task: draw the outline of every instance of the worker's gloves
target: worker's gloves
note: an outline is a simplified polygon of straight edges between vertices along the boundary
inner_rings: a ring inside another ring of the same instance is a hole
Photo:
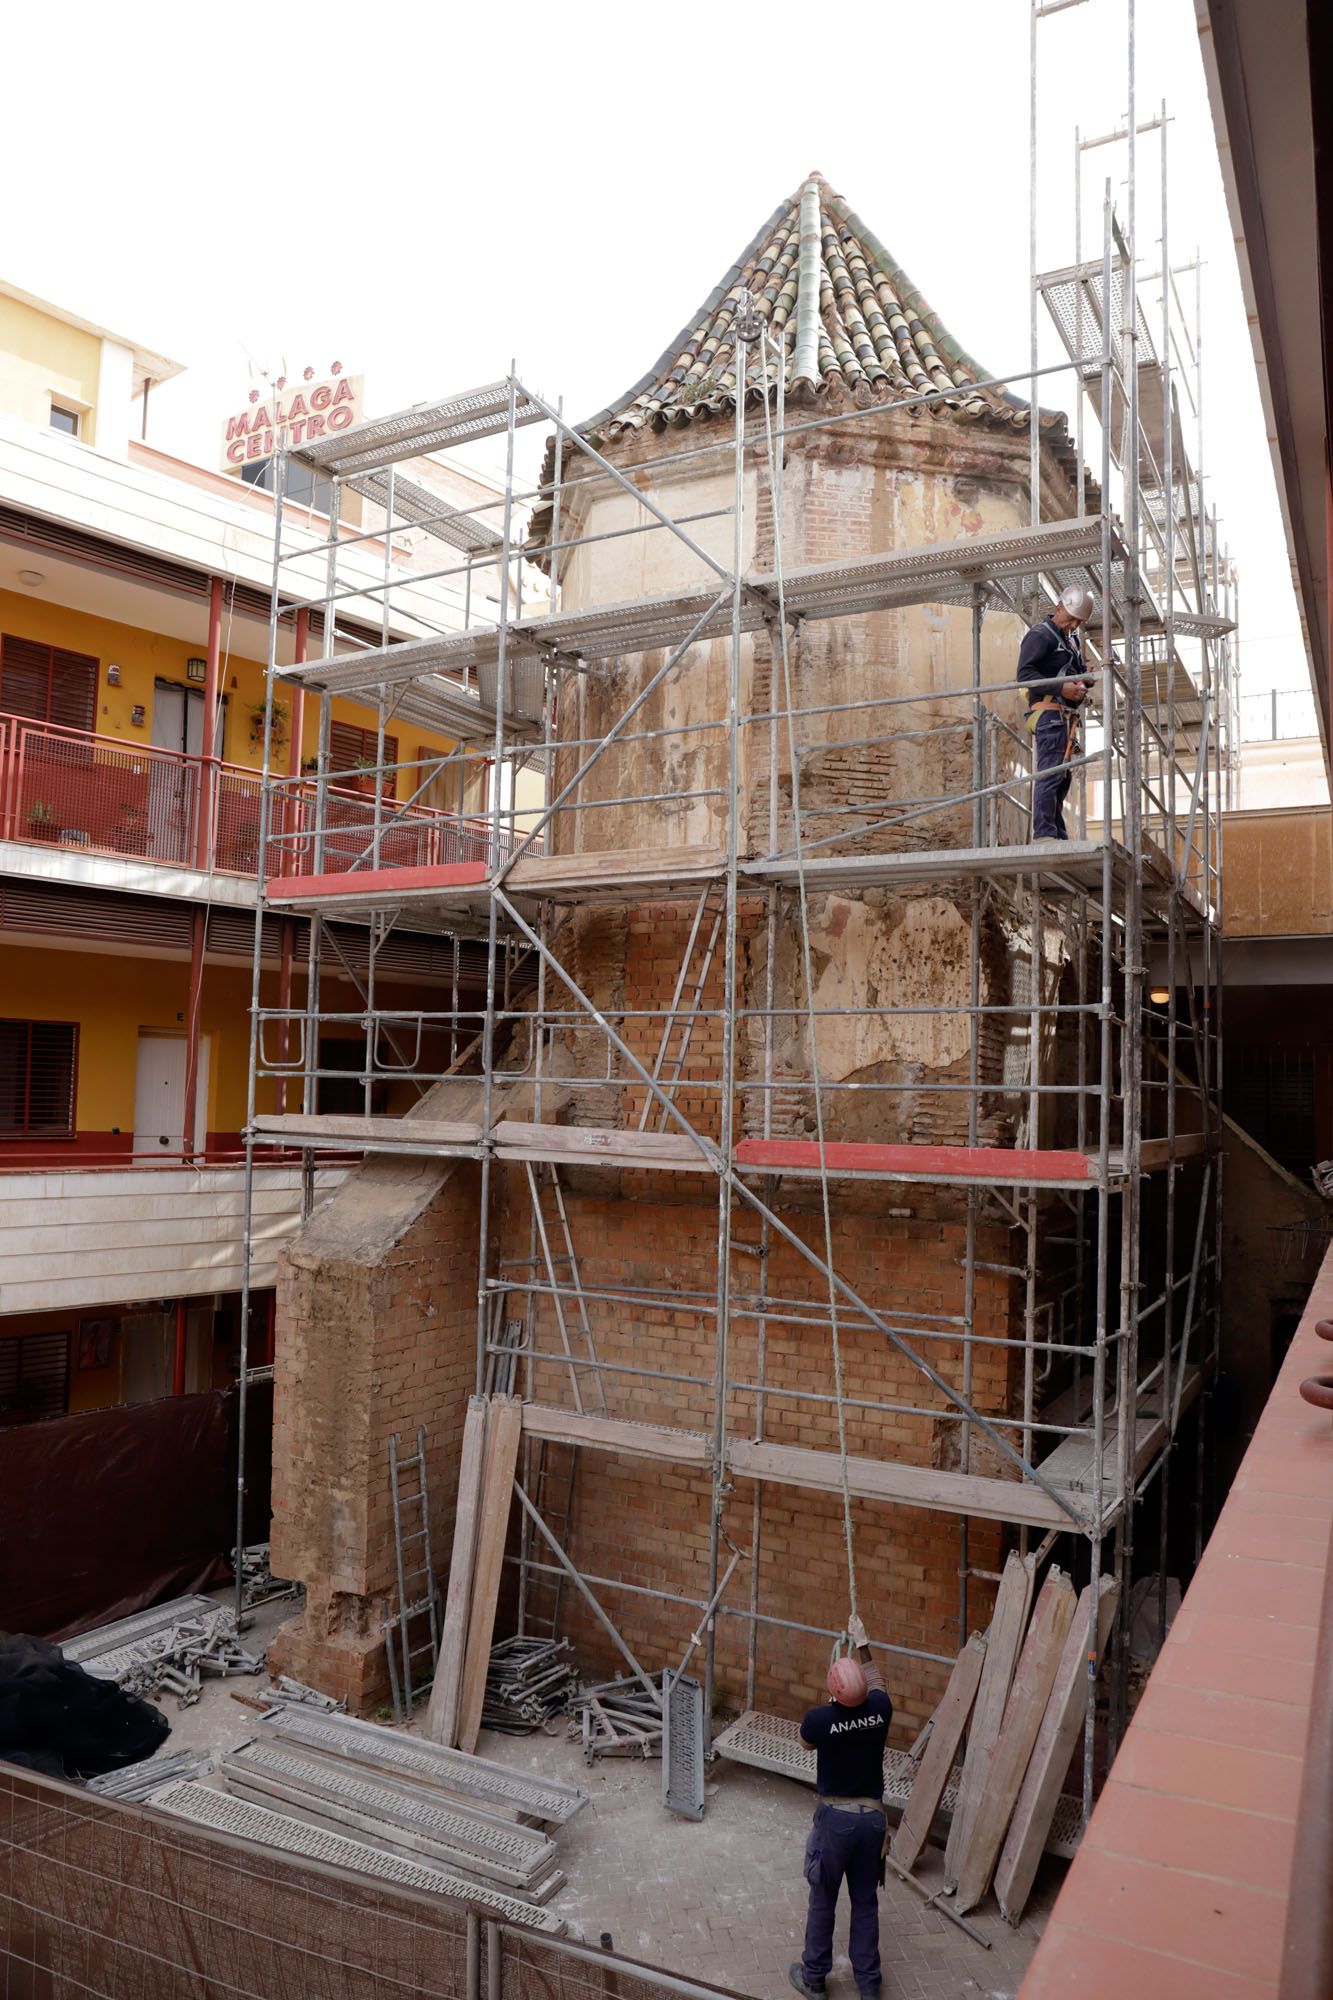
[[[847,1634],[849,1643],[853,1648],[867,1647],[868,1643],[865,1627],[860,1618],[854,1614],[848,1620]]]

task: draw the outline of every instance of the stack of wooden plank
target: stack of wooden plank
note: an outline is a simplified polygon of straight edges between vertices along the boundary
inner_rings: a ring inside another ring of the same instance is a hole
[[[1077,1596],[1069,1577],[1053,1564],[1033,1604],[1035,1557],[1010,1555],[1003,1573],[990,1628],[984,1638],[974,1636],[958,1657],[945,1696],[937,1710],[903,1817],[889,1851],[896,1865],[909,1874],[921,1853],[966,1732],[966,1751],[957,1780],[945,1857],[945,1882],[957,1914],[980,1904],[993,1882],[1002,1913],[1015,1924],[1022,1914],[1060,1807],[1063,1782],[1083,1723],[1090,1657],[1094,1673],[1114,1612],[1116,1584],[1106,1576]],[[1095,1596],[1097,1638],[1091,1639]]]
[[[521,1437],[522,1403],[517,1397],[495,1395],[470,1398],[461,1446],[455,1529],[442,1635],[427,1720],[427,1733],[436,1744],[473,1751],[481,1728],[512,1492]]]

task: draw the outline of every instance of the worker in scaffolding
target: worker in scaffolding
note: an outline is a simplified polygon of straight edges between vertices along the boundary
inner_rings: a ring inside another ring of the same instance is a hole
[[[789,1968],[789,1983],[804,1996],[824,1996],[831,1966],[835,1911],[841,1886],[845,1879],[851,1904],[849,1954],[859,1994],[869,1999],[881,1992],[878,1891],[883,1879],[886,1823],[883,1800],[883,1761],[893,1708],[867,1644],[864,1624],[853,1614],[848,1625],[849,1654],[834,1659],[826,1675],[830,1701],[807,1712],[801,1726],[801,1740],[816,1751],[817,1802],[803,1868],[810,1892],[803,1958]]]
[[[1028,688],[1028,727],[1034,739],[1036,777],[1033,786],[1032,839],[1068,839],[1063,807],[1072,781],[1071,763],[1078,747],[1082,705],[1087,698],[1090,676],[1083,660],[1080,632],[1095,607],[1093,595],[1085,586],[1074,585],[1064,589],[1050,614],[1026,633],[1020,649],[1016,678]]]

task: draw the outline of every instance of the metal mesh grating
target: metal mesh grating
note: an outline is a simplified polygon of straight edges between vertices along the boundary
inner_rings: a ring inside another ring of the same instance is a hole
[[[702,1820],[704,1796],[703,1690],[697,1679],[677,1674],[671,1682],[665,1710],[663,1744],[662,1798],[667,1809],[694,1820]]]
[[[560,1935],[565,1929],[563,1922],[515,1896],[448,1873],[426,1862],[413,1861],[338,1834],[334,1834],[192,1781],[170,1785],[150,1801],[157,1809],[237,1838],[394,1883],[400,1887],[454,1898],[482,1906],[501,1919]]]
[[[440,1784],[482,1800],[488,1800],[554,1824],[562,1824],[588,1802],[585,1793],[510,1771],[489,1761],[345,1717],[317,1717],[286,1711],[265,1720],[265,1730],[289,1741],[303,1743],[394,1774]]]
[[[470,1849],[508,1861],[519,1871],[531,1872],[552,1866],[555,1858],[555,1845],[539,1833],[470,1816],[465,1809],[424,1799],[391,1784],[380,1784],[360,1767],[337,1768],[276,1746],[255,1742],[223,1759],[224,1775],[260,1774],[288,1780],[292,1788],[412,1828],[443,1844]]]

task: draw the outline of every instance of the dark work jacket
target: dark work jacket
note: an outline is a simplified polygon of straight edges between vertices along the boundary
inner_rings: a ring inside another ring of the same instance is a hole
[[[1046,696],[1061,694],[1061,682],[1070,677],[1079,678],[1086,674],[1078,630],[1060,631],[1049,616],[1028,631],[1021,644],[1016,678],[1027,686],[1029,706]]]

